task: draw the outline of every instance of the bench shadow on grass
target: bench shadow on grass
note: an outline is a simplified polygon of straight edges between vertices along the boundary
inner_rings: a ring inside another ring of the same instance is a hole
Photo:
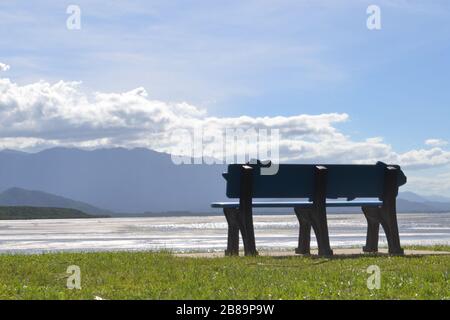
[[[310,266],[322,264],[330,262],[334,260],[347,260],[365,258],[379,258],[400,257],[408,259],[416,259],[421,258],[425,256],[431,256],[419,254],[415,255],[390,255],[387,253],[378,253],[376,254],[342,254],[331,256],[305,255],[287,256],[271,256],[272,259],[281,261],[283,260],[304,259],[308,259],[313,262]],[[259,262],[251,262],[246,265],[264,266],[283,267],[294,268],[298,268],[298,266],[292,265],[275,264]],[[306,265],[302,267],[307,267]]]
[[[433,255],[434,254],[426,254],[428,255],[420,254],[398,255],[391,255],[387,253],[365,254],[342,254],[330,256],[320,256],[315,254],[307,255],[299,255],[291,256],[293,255],[279,256],[271,256],[271,258],[278,260],[302,258],[306,259],[317,260],[323,261],[323,263],[333,260],[346,260],[350,259],[371,258],[379,258],[396,257],[400,257],[408,259],[415,259]]]

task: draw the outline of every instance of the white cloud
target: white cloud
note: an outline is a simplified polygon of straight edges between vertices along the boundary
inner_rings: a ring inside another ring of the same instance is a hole
[[[408,189],[414,190],[414,191],[424,195],[450,195],[450,172],[447,171],[442,173],[434,174],[431,176],[412,176],[408,177]]]
[[[309,161],[332,162],[373,163],[380,161],[399,164],[408,167],[417,168],[450,164],[450,153],[438,147],[397,153],[379,137],[373,137],[360,141],[356,141],[341,132],[335,125],[349,120],[349,115],[342,113],[268,117],[216,117],[208,116],[206,111],[187,103],[171,103],[149,99],[143,87],[121,93],[111,93],[97,92],[89,95],[82,92],[79,82],[67,82],[61,81],[53,84],[43,81],[20,86],[8,79],[0,79],[0,148],[7,148],[33,150],[56,146],[70,146],[91,148],[116,146],[131,147],[144,147],[172,153],[181,153],[188,137],[173,136],[177,129],[185,129],[191,132],[197,128],[202,128],[208,137],[218,137],[228,128],[237,129],[280,129],[280,157],[282,161]],[[205,141],[206,147],[210,150],[218,150],[218,141]],[[220,157],[223,155],[211,152],[208,156]]]
[[[448,142],[444,140],[440,139],[427,139],[425,142],[426,145],[434,147],[442,147],[448,145]]]
[[[0,71],[6,71],[10,69],[10,66],[6,64],[0,62]]]
[[[427,149],[413,150],[400,154],[396,155],[394,159],[398,159],[394,162],[401,164],[404,164],[410,167],[416,168],[420,168],[436,166],[441,166],[446,165],[450,163],[450,152],[437,147],[433,147],[435,148]]]

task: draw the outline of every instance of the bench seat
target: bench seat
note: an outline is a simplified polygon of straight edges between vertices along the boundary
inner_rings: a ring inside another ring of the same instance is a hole
[[[252,202],[252,207],[257,208],[284,208],[305,207],[313,206],[313,202],[307,201],[275,201],[273,202],[266,201],[262,202]],[[359,207],[378,206],[382,206],[382,201],[377,201],[327,201],[326,204],[327,207]],[[212,208],[239,208],[239,201],[234,201],[232,202],[215,202],[210,204]]]

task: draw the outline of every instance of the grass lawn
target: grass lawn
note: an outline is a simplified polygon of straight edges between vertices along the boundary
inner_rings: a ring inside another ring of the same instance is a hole
[[[176,257],[168,253],[117,252],[105,253],[66,253],[31,255],[0,255],[0,299],[93,299],[97,296],[107,299],[450,299],[450,256],[411,256],[397,257],[379,256],[321,258],[295,257],[190,258],[184,257]],[[69,265],[78,265],[81,270],[81,290],[66,288],[67,276],[66,270]],[[381,288],[372,290],[367,289],[367,279],[370,275],[366,270],[369,265],[378,265],[381,271]],[[450,251],[450,246],[440,246],[433,249]]]

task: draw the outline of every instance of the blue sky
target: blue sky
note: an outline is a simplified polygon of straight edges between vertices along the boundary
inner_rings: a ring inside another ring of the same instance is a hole
[[[294,116],[299,115],[348,114],[348,120],[331,125],[354,142],[379,137],[398,154],[431,149],[424,142],[429,139],[441,139],[438,147],[447,160],[450,147],[444,143],[450,140],[450,87],[450,1],[426,1],[389,0],[353,1],[158,1],[38,1],[1,1],[0,6],[0,62],[10,66],[9,70],[0,74],[19,86],[36,83],[41,80],[51,83],[59,81],[82,81],[80,90],[89,96],[94,92],[125,92],[140,87],[144,87],[149,98],[169,103],[184,102],[205,110],[209,116],[222,118]],[[412,168],[413,187],[420,192],[440,192],[450,196],[450,183],[440,187],[427,178],[438,176],[450,179],[449,162],[442,161],[425,169]],[[81,7],[82,30],[71,31],[66,28],[66,8],[70,3]],[[366,8],[373,3],[381,8],[381,30],[368,30],[366,26]]]

